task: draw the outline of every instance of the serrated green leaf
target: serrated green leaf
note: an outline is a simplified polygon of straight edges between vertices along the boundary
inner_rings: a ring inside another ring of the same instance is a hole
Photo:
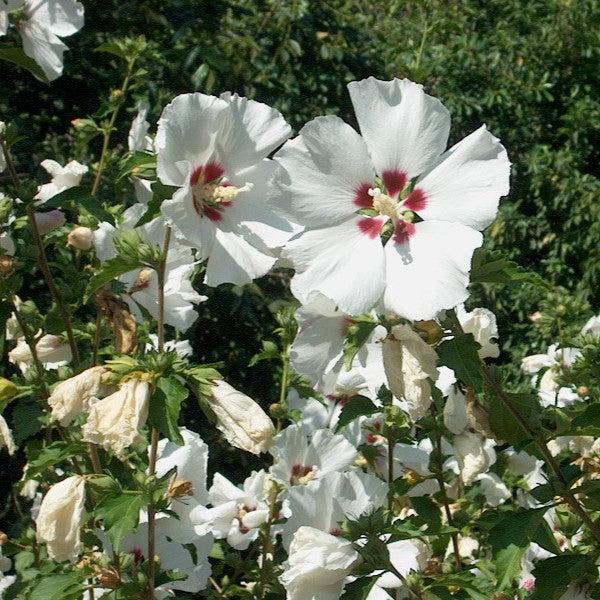
[[[533,572],[535,579],[535,588],[530,600],[556,600],[561,597],[571,582],[583,575],[588,575],[596,581],[598,574],[598,570],[591,556],[574,554],[563,554],[559,556],[550,558],[537,563]]]
[[[521,571],[521,564],[526,548],[510,543],[507,547],[500,550],[494,560],[496,567],[496,581],[497,579],[496,591],[500,592],[512,586],[519,576]]]
[[[56,466],[74,456],[85,454],[86,449],[84,444],[77,442],[56,441],[44,447],[33,457],[29,457],[27,465],[27,477],[32,478],[46,470],[55,468]]]
[[[92,295],[102,287],[111,281],[133,270],[144,267],[141,262],[123,258],[118,256],[105,262],[99,271],[89,281],[84,297],[84,303],[87,303]]]
[[[336,429],[338,431],[356,419],[361,416],[367,416],[382,410],[369,399],[363,396],[358,395],[351,397],[343,407],[340,414]]]
[[[137,492],[122,493],[115,495],[108,496],[102,499],[96,507],[94,513],[96,518],[104,520],[104,527],[115,551],[118,552],[122,541],[127,535],[135,531],[139,522],[139,511],[147,504],[147,500],[144,494]]]
[[[524,548],[528,546],[538,531],[544,515],[548,508],[544,507],[535,509],[514,511],[505,514],[491,529],[489,533],[489,541],[495,554],[512,545]]]
[[[73,570],[72,572],[63,574],[44,576],[42,580],[32,589],[28,596],[28,600],[72,600],[81,598],[83,595],[84,571],[80,570]]]
[[[113,216],[103,208],[98,198],[91,196],[88,189],[81,186],[76,186],[67,189],[44,202],[43,208],[61,208],[71,204],[73,209],[78,210],[82,207],[100,221],[105,221],[114,225],[115,221]]]
[[[179,445],[183,445],[183,439],[179,431],[178,424],[179,417],[182,402],[187,398],[189,393],[186,387],[179,382],[174,376],[169,377],[162,377],[157,380],[155,388],[150,399],[148,421],[151,426],[155,427],[165,436],[171,441]]]
[[[262,340],[262,350],[258,353],[253,356],[249,363],[250,368],[255,365],[259,362],[264,360],[268,360],[278,358],[280,354],[277,344],[269,340]]]
[[[106,42],[93,49],[97,52],[108,53],[122,58],[127,59],[128,57],[124,48],[117,44],[113,42]]]
[[[118,181],[131,174],[134,169],[139,169],[140,173],[146,170],[155,171],[157,162],[156,155],[145,151],[136,151],[123,161],[116,181]]]
[[[42,68],[19,47],[3,46],[0,49],[0,60],[8,61],[29,71],[35,78],[44,83],[49,83],[49,82]]]
[[[501,400],[494,394],[493,390],[486,388],[486,396],[489,414],[489,423],[492,430],[499,440],[503,440],[512,444],[518,444],[524,442],[526,437],[520,424],[507,408]],[[521,417],[529,424],[534,431],[537,427],[536,418],[541,409],[538,399],[533,394],[507,393],[512,405]]]
[[[480,347],[471,333],[467,334],[462,334],[443,342],[436,348],[441,364],[454,370],[457,378],[475,391],[481,391],[483,386],[483,381],[480,369],[481,363],[478,353]]]

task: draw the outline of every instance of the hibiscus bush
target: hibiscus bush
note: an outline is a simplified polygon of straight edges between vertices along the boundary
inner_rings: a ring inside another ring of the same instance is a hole
[[[492,87],[454,71],[465,57],[443,67],[448,31],[417,4],[402,12],[413,40],[402,77],[393,77],[391,48],[403,43],[391,25],[400,8],[389,6],[380,22],[354,2],[340,2],[341,17],[331,7],[289,6],[214,3],[196,24],[192,5],[179,2],[172,22],[151,2],[128,14],[129,3],[114,9],[133,25],[127,37],[87,27],[103,18],[74,0],[0,0],[0,62],[19,87],[24,76],[38,81],[47,103],[30,121],[13,106],[0,123],[0,338],[3,360],[0,381],[0,452],[11,457],[0,543],[0,598],[32,600],[150,600],[158,598],[226,598],[310,600],[459,599],[488,600],[598,599],[600,547],[600,411],[600,319],[590,308],[593,292],[574,294],[514,252],[502,252],[511,218],[519,223],[525,163],[536,205],[546,202],[546,185],[561,188],[557,206],[572,195],[543,169],[563,163],[547,140],[519,140],[497,114],[483,122]],[[87,71],[108,87],[72,108],[58,93],[70,36]],[[497,35],[537,16],[535,2],[522,14],[499,10]],[[531,317],[504,337],[491,308]],[[176,70],[194,34],[204,27],[215,29],[215,46],[204,38]],[[472,11],[431,2],[432,14],[476,19]],[[565,30],[575,20],[569,2],[552,4]],[[237,10],[256,28],[251,36],[235,36]],[[597,183],[581,161],[578,182],[592,195]],[[164,36],[135,35],[151,19],[164,26]],[[574,111],[564,121],[570,143],[580,144]],[[71,125],[51,135],[52,105]],[[554,102],[546,80],[530,85],[546,103]],[[277,45],[261,31],[291,23]],[[262,65],[260,48],[276,51],[273,62]],[[451,85],[460,86],[477,101],[458,99]],[[548,342],[535,353],[522,352],[536,339]],[[367,43],[380,36],[386,41],[378,54]],[[594,14],[595,3],[582,2],[582,15]],[[302,77],[308,63],[324,75]]]

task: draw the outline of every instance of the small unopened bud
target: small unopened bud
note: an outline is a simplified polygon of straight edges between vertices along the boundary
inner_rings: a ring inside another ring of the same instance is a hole
[[[425,321],[419,321],[415,323],[415,328],[423,340],[429,345],[433,345],[439,342],[443,336],[443,330],[439,324],[434,320],[429,320]]]
[[[11,274],[15,267],[15,260],[11,257],[7,255],[0,255],[0,275],[7,276]]]
[[[587,386],[583,385],[582,385],[578,387],[577,390],[578,395],[583,396],[587,396],[589,393],[589,389]]]
[[[166,493],[167,497],[172,498],[181,498],[193,495],[193,485],[191,481],[182,479],[176,479],[170,484]]]
[[[17,386],[11,381],[5,378],[0,377],[0,402],[4,402],[9,400],[16,396],[18,392]]]
[[[9,539],[8,535],[2,531],[0,531],[0,546],[1,546],[7,543]]]
[[[531,322],[536,323],[541,319],[543,315],[542,314],[540,311],[537,311],[529,315],[529,317],[528,317]]]
[[[557,308],[557,314],[562,315],[563,315],[567,312],[567,308],[564,304],[560,304]]]
[[[273,403],[269,405],[269,414],[274,418],[283,418],[285,415],[285,410],[283,406],[279,403]]]
[[[123,96],[123,91],[120,89],[115,89],[110,92],[110,99],[113,101],[120,100]]]
[[[103,588],[112,589],[118,588],[121,583],[121,578],[118,571],[114,567],[110,566],[108,567],[96,567],[95,571],[97,580]]]
[[[64,213],[57,209],[47,212],[36,212],[34,215],[40,235],[43,235],[63,225],[66,220]]]
[[[417,472],[411,469],[407,469],[403,475],[403,479],[406,481],[408,485],[413,486],[422,481],[423,479]]]
[[[93,231],[87,227],[77,226],[68,234],[67,239],[68,244],[79,250],[88,250],[92,247],[93,241]]]

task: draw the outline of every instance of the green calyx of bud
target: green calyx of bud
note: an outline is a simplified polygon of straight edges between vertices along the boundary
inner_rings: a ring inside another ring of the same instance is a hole
[[[9,401],[17,395],[18,391],[18,387],[11,381],[0,376],[0,403],[4,403]]]
[[[17,26],[21,22],[28,20],[28,15],[24,8],[19,8],[8,13],[8,17],[9,21],[12,25]]]
[[[138,231],[134,230],[127,230],[122,232],[119,237],[114,238],[114,243],[121,257],[130,260],[150,265],[154,267],[160,262],[162,253],[161,249],[157,247],[153,247],[144,240]]]

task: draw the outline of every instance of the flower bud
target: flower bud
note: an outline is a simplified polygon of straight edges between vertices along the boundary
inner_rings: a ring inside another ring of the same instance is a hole
[[[57,209],[47,212],[35,212],[34,215],[40,235],[44,235],[53,230],[63,225],[66,221],[65,214],[61,211]]]
[[[17,394],[18,390],[17,386],[11,381],[0,376],[0,402],[5,402],[13,398]]]
[[[59,563],[66,560],[75,561],[81,549],[80,531],[83,523],[85,495],[85,479],[79,475],[74,475],[52,486],[42,500],[36,521],[38,542],[47,544],[48,556]]]
[[[233,446],[255,454],[267,451],[275,431],[272,421],[257,403],[222,380],[218,380],[214,383],[212,396],[207,398],[207,403],[217,419],[217,428],[224,434],[226,439]]]
[[[93,244],[93,233],[91,229],[87,227],[77,226],[68,234],[67,238],[68,244],[79,250],[89,250]]]
[[[76,416],[88,410],[90,401],[94,396],[105,395],[111,391],[110,386],[104,385],[102,381],[104,374],[108,372],[106,368],[101,366],[97,366],[88,369],[76,376],[61,382],[56,386],[48,399],[48,403],[51,407],[53,420],[59,421],[62,426],[68,426]]]
[[[0,257],[0,276],[6,276],[10,275],[13,271],[15,267],[15,260],[6,254],[2,254]]]
[[[9,538],[7,534],[2,531],[0,531],[0,546],[5,545],[9,540]]]
[[[443,337],[443,330],[439,324],[434,320],[428,320],[426,321],[417,321],[414,325],[416,330],[425,342],[430,345],[436,345]]]
[[[119,389],[109,396],[91,405],[87,422],[82,428],[83,440],[100,445],[107,450],[111,450],[118,456],[122,456],[126,448],[134,444],[139,443],[144,439],[139,430],[144,424],[147,418],[150,393],[150,384],[140,379],[132,378],[123,383]]]

